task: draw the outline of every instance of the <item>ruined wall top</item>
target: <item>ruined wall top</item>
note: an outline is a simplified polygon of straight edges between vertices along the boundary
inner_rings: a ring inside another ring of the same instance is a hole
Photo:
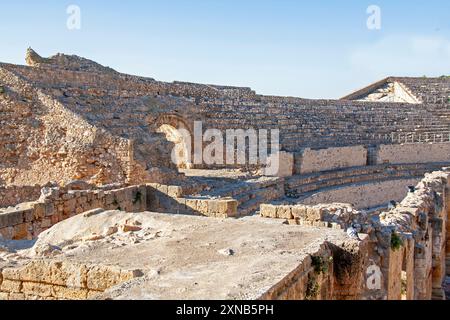
[[[28,48],[26,54],[25,60],[28,66],[35,67],[54,67],[62,69],[77,71],[102,72],[111,72],[116,73],[116,71],[108,67],[105,67],[91,60],[87,59],[74,55],[67,55],[59,53],[55,55],[48,58],[43,58],[35,51],[31,48]]]

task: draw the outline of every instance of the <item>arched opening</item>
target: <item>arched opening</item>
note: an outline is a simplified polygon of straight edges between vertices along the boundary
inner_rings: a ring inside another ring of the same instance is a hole
[[[184,119],[177,115],[171,114],[167,114],[159,117],[156,123],[157,127],[157,132],[165,135],[166,139],[174,144],[174,148],[171,152],[172,156],[172,161],[176,164],[179,169],[193,169],[192,158],[192,138],[191,131]]]
[[[158,132],[165,134],[167,140],[171,142],[175,145],[172,151],[172,159],[175,163],[179,169],[192,169],[192,164],[190,154],[190,148],[188,143],[187,138],[181,131],[168,124],[163,124],[158,128]]]

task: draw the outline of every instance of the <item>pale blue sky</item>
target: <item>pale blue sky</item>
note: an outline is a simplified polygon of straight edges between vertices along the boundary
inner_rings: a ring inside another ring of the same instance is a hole
[[[61,52],[87,57],[122,72],[152,77],[164,81],[175,80],[227,85],[250,86],[259,93],[266,94],[298,96],[308,98],[338,98],[356,89],[390,75],[403,76],[438,76],[450,73],[450,2],[446,0],[382,0],[323,0],[319,1],[281,0],[153,0],[146,1],[94,0],[46,0],[34,1],[2,1],[0,25],[0,62],[24,64],[24,52],[29,45],[45,56]],[[67,8],[71,3],[81,7],[81,30],[71,31],[66,28]],[[382,28],[378,31],[369,30],[366,26],[368,15],[365,11],[369,5],[377,5],[381,8]]]

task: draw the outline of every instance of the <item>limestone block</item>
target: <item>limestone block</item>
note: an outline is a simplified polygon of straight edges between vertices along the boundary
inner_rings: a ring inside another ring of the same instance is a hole
[[[198,200],[194,199],[186,199],[186,207],[191,209],[195,211],[197,211],[197,204]]]
[[[8,227],[4,228],[0,228],[0,236],[1,236],[5,239],[12,239],[14,236],[14,227]]]
[[[46,219],[42,219],[42,221],[40,225],[43,228],[50,228],[52,225],[52,219],[50,218],[44,218]]]
[[[224,200],[219,200],[217,203],[217,212],[221,215],[223,215],[227,217],[236,217],[238,213],[238,203],[236,200],[232,199],[228,199]]]
[[[22,224],[14,226],[14,233],[13,240],[23,240],[28,238],[28,228],[29,224],[23,223]]]
[[[170,188],[166,185],[159,185],[158,187],[158,191],[162,192],[164,194],[168,194],[168,188]]]
[[[86,300],[89,292],[87,289],[76,288],[72,288],[60,286],[53,286],[53,295],[57,298],[61,299],[76,300]]]
[[[44,217],[45,215],[45,204],[43,203],[36,203],[34,206],[34,219],[38,220]]]
[[[183,191],[182,187],[178,186],[169,186],[168,189],[168,193],[167,193],[170,197],[175,198],[181,198],[183,195]]]
[[[55,212],[55,205],[52,203],[47,203],[45,207],[45,216],[48,217],[54,214]]]
[[[67,193],[65,194],[60,198],[65,201],[75,198],[74,197],[74,195],[72,194]]]
[[[376,156],[377,164],[389,163],[393,164],[416,163],[445,162],[449,161],[450,147],[450,143],[424,143],[422,144],[406,144],[382,145],[380,146]]]
[[[22,291],[22,283],[21,281],[17,281],[6,279],[4,279],[0,288],[0,290],[4,292],[15,293],[21,293]]]
[[[0,225],[0,227],[14,226],[20,224],[24,221],[23,211],[14,211],[16,212],[6,213],[8,214],[3,214],[4,217],[6,217],[6,225]]]
[[[319,221],[323,219],[323,213],[321,209],[317,208],[309,207],[311,208],[307,208],[307,219],[310,221]]]
[[[350,147],[342,147],[313,150],[309,148],[303,150],[302,154],[296,157],[297,174],[309,174],[309,173],[325,171],[351,167],[365,166],[367,161],[367,149],[363,146],[352,146]]]
[[[297,205],[292,208],[292,213],[294,217],[295,218],[302,219],[306,219],[307,217],[307,206]]]
[[[119,190],[114,193],[116,201],[120,203],[124,202],[125,201],[130,198],[127,198],[126,193],[124,190]]]
[[[96,297],[103,293],[103,291],[89,290],[87,294],[87,298],[88,300],[92,300],[96,299]]]
[[[213,216],[217,213],[219,213],[219,209],[218,202],[220,201],[216,200],[209,200],[208,203],[208,216]]]
[[[115,199],[114,195],[110,193],[105,193],[104,201],[105,205],[112,205],[114,203]]]
[[[87,203],[88,200],[87,196],[83,196],[81,197],[77,200],[78,204],[83,204]]]
[[[208,215],[208,200],[198,200],[197,203],[197,210],[200,214],[207,215]]]
[[[276,217],[282,219],[293,219],[294,217],[292,213],[291,207],[289,206],[278,206],[277,209]]]
[[[5,301],[9,300],[9,293],[4,292],[0,292],[0,301]]]
[[[10,293],[9,296],[9,300],[12,301],[22,301],[26,300],[25,294],[21,293]]]
[[[53,294],[53,286],[48,284],[29,282],[24,282],[22,292],[26,294],[27,295],[32,295],[40,297],[51,297]]]
[[[144,273],[140,270],[121,270],[120,273],[120,283],[125,282],[127,282],[136,278],[144,276]]]
[[[260,207],[260,214],[262,217],[273,218],[277,218],[277,207],[273,205],[267,204],[262,204]]]
[[[62,220],[62,216],[58,215],[60,214],[56,214],[52,216],[51,215],[50,221],[51,219],[51,224],[52,226],[58,223]]]
[[[25,211],[24,212],[24,221],[27,223],[32,222],[34,219],[34,210],[27,210]]]
[[[3,213],[0,213],[0,230],[9,226],[8,223],[8,219],[7,214]]]
[[[293,175],[294,169],[294,158],[293,154],[283,151],[276,154],[270,156],[267,161],[267,166],[264,171],[264,174],[268,176],[283,177],[289,177]]]
[[[102,266],[94,266],[89,269],[87,276],[87,286],[89,290],[103,291],[122,282],[121,270],[117,268]]]
[[[71,215],[74,211],[75,213],[76,207],[76,199],[74,198],[69,200],[68,200],[64,202],[64,214],[69,215]]]
[[[78,287],[83,288],[87,278],[87,266],[80,264],[74,264],[69,262],[47,261],[36,260],[29,263],[25,266],[20,268],[7,268],[2,271],[5,279],[26,281],[26,282],[49,283],[61,286]]]

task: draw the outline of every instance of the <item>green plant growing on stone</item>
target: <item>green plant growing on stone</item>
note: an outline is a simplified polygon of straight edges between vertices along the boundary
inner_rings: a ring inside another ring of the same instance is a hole
[[[136,203],[141,202],[142,198],[142,193],[139,191],[138,190],[134,196],[133,201],[133,205],[138,204]]]
[[[329,262],[325,261],[322,257],[318,256],[311,256],[312,261],[312,265],[314,268],[315,273],[318,275],[327,273],[329,269]]]
[[[4,94],[5,92],[5,90],[3,86],[0,86],[0,94]]]
[[[391,249],[394,251],[396,251],[400,249],[403,245],[403,241],[399,235],[394,231],[391,236]]]
[[[306,300],[310,300],[314,299],[318,296],[320,287],[316,279],[317,278],[311,277],[308,280],[305,297]]]

